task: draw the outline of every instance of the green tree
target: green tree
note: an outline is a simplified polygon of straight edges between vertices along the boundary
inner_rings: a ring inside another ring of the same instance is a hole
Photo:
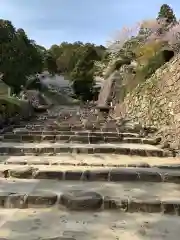
[[[94,83],[93,78],[93,71],[86,71],[86,73],[83,69],[84,67],[79,65],[78,63],[78,67],[71,73],[71,77],[73,78],[73,83],[72,85],[74,92],[78,98],[79,98],[84,101],[88,100],[92,100],[93,96],[93,87]]]
[[[106,48],[101,45],[99,46],[97,46],[91,43],[85,43],[85,44],[79,41],[73,43],[63,42],[58,46],[59,45],[52,45],[50,49],[48,51],[56,60],[57,68],[60,73],[69,76],[75,67],[77,63],[86,50],[90,47],[96,50],[96,52],[98,55],[100,59],[101,59],[105,52]]]
[[[88,45],[83,53],[82,57],[80,58],[70,76],[73,83],[72,85],[74,90],[75,94],[84,101],[88,100],[92,100],[93,96],[94,76],[94,62],[95,60],[99,60],[99,57],[96,50],[90,45]]]
[[[42,61],[43,69],[44,71],[45,66],[45,62],[47,54],[47,51],[45,47],[35,44],[36,49],[38,53],[41,57]]]
[[[42,67],[43,67],[41,55],[39,53],[34,42],[28,38],[26,34],[23,29],[16,30],[10,21],[4,20],[0,20],[0,71],[2,74],[2,80],[7,84],[12,87],[15,92],[19,92],[21,88],[21,85],[25,85],[28,76],[42,71]]]
[[[83,49],[83,44],[81,42],[69,43],[63,42],[62,44],[61,42],[60,48],[62,53],[61,54],[57,60],[58,69],[61,71],[59,72],[66,73],[64,74],[69,75],[74,68],[79,58],[82,47]]]
[[[165,20],[167,24],[171,24],[171,23],[173,24],[177,22],[176,17],[174,13],[172,8],[168,5],[167,4],[163,4],[160,9],[159,13],[158,14],[157,20],[163,19]]]
[[[56,60],[53,56],[52,54],[48,53],[46,57],[45,64],[45,68],[47,69],[49,73],[53,75],[57,73],[57,67]]]
[[[62,49],[59,47],[61,46],[59,46],[55,44],[51,46],[48,52],[56,59],[58,59],[58,58],[62,53]]]

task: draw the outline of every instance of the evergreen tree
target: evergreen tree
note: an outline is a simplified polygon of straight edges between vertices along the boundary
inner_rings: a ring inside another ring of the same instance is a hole
[[[157,20],[161,20],[161,19],[165,20],[165,21],[168,25],[172,23],[173,24],[177,22],[176,17],[174,13],[172,8],[168,5],[167,4],[163,4],[160,9],[159,13],[158,14]]]

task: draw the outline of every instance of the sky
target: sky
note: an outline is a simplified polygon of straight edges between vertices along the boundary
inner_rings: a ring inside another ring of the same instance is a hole
[[[144,19],[151,19],[156,17],[161,5],[166,3],[172,7],[178,19],[180,15],[180,4],[179,0],[169,0],[165,2],[162,0],[134,0],[136,1],[130,0],[0,0],[1,5],[0,10],[0,18],[12,21],[13,25],[17,28],[23,28],[29,37],[34,40],[39,44],[44,46],[47,48],[54,44],[59,44],[64,41],[71,42],[77,41],[88,42],[105,45],[106,41],[112,39],[118,31],[119,32],[123,27],[131,27],[136,26],[137,23]]]

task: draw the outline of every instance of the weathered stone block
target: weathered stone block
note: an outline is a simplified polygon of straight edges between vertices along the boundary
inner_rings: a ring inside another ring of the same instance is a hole
[[[178,172],[172,172],[170,173],[164,173],[163,176],[163,181],[166,182],[176,183],[180,183],[180,173]]]
[[[162,212],[165,214],[176,214],[177,208],[180,209],[180,200],[179,202],[175,201],[163,201],[162,204]]]
[[[138,172],[139,176],[139,181],[155,182],[159,182],[163,181],[163,180],[160,173],[153,171],[149,168],[149,169],[142,171],[144,170],[137,169],[136,171]]]
[[[75,171],[71,170],[73,171],[67,171],[66,170],[64,179],[67,180],[81,180],[81,179],[83,172],[81,171]]]
[[[84,136],[74,135],[75,136],[70,136],[69,141],[72,142],[78,142],[85,143],[89,143],[89,139],[88,135]]]
[[[71,191],[73,192],[66,193],[61,195],[60,200],[60,204],[61,204],[70,210],[77,210],[75,211],[84,210],[95,210],[100,209],[103,203],[103,199],[101,195],[95,192],[91,192],[75,191]]]
[[[26,201],[26,203],[25,203],[27,207],[50,207],[56,204],[58,198],[57,194],[51,192],[41,191],[36,191],[31,193],[27,196]]]
[[[64,176],[64,172],[60,171],[54,171],[42,170],[38,170],[35,174],[34,172],[34,177],[32,178],[37,179],[54,179],[61,180],[65,177],[62,176]]]
[[[14,194],[13,193],[4,191],[1,191],[0,194],[0,207],[5,207],[6,203],[7,200],[10,194]]]
[[[88,171],[88,170],[84,172],[83,176],[83,180],[92,181],[108,181],[109,177],[109,172],[111,171],[107,170],[96,170]]]
[[[95,155],[97,153],[108,153],[106,154],[110,153],[113,154],[111,153],[115,153],[116,149],[117,148],[109,147],[105,146],[107,147],[95,147],[94,150]]]
[[[22,167],[14,169],[10,169],[9,172],[9,176],[11,177],[18,178],[27,179],[31,179],[36,169],[28,166],[27,167],[23,167],[22,169]]]
[[[131,212],[143,212],[154,213],[161,212],[161,201],[159,200],[146,200],[132,199],[134,200],[130,200],[128,204],[128,211]]]
[[[25,206],[26,195],[24,194],[15,193],[11,193],[6,199],[4,207],[7,208],[24,208]]]
[[[139,180],[139,176],[138,172],[134,169],[112,169],[110,173],[110,181],[137,181]]]
[[[118,209],[117,201],[113,198],[108,196],[105,196],[104,199],[103,204],[103,208],[106,210],[113,210]]]

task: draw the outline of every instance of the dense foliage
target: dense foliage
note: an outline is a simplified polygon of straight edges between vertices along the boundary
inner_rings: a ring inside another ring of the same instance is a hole
[[[30,39],[27,36],[23,29],[15,29],[15,28],[10,21],[0,19],[0,72],[2,76],[2,80],[8,85],[12,87],[15,92],[19,92],[21,88],[21,85],[25,85],[28,76],[33,75],[37,73],[41,73],[43,68],[43,55],[45,50]]]
[[[95,50],[94,53],[99,56],[100,59],[103,55],[105,50],[105,47],[101,46],[97,46],[93,44],[89,43],[82,44],[84,43],[80,42],[73,42],[75,43],[62,42],[59,46],[57,45],[52,45],[50,49],[48,50],[49,54],[53,57],[56,62],[57,66],[57,71],[63,74],[69,75],[72,72],[76,65],[79,60],[79,59],[83,58],[85,53],[89,48]],[[94,57],[92,54],[90,57],[92,56],[92,61]]]
[[[93,47],[88,47],[84,52],[82,57],[79,59],[72,72],[71,73],[70,77],[73,82],[73,88],[76,95],[81,97],[82,100],[92,100],[93,96],[94,75],[94,60],[99,59],[99,57],[96,51]]]
[[[49,58],[47,58],[47,68],[49,72],[53,73],[57,72],[66,76],[72,81],[72,86],[77,97],[83,100],[83,101],[87,100],[91,100],[93,97],[94,87],[93,89],[94,81],[94,61],[101,61],[105,53],[105,47],[101,46],[97,46],[93,44],[89,43],[83,44],[82,42],[78,42],[70,43],[64,42],[59,45],[54,45],[48,50]]]

